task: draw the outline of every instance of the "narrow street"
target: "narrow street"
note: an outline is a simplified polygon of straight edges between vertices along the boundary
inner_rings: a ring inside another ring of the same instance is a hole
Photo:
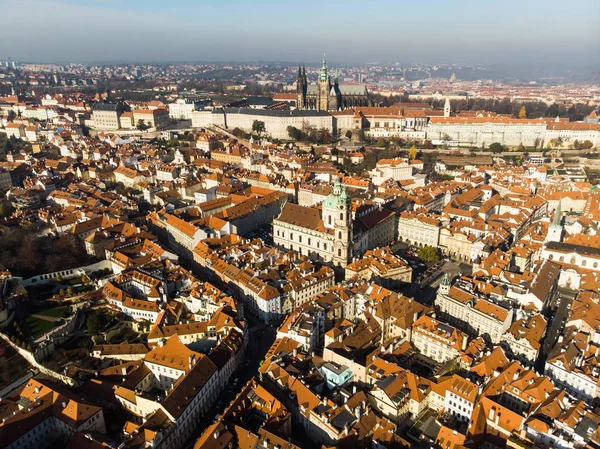
[[[538,373],[543,374],[547,358],[557,341],[563,328],[573,300],[576,297],[577,293],[566,289],[561,289],[557,292],[559,305],[549,323],[548,330],[545,337],[542,342],[542,346],[537,360],[535,364],[535,368]]]
[[[249,380],[258,375],[258,369],[260,364],[264,359],[266,353],[275,340],[276,334],[275,330],[266,325],[256,322],[252,317],[248,318],[246,316],[247,323],[250,328],[249,343],[244,361],[240,366],[238,372],[233,375],[228,385],[220,394],[215,403],[209,410],[205,416],[199,423],[189,439],[183,447],[186,448],[191,448],[196,441],[207,427],[215,421],[224,411],[240,392]]]

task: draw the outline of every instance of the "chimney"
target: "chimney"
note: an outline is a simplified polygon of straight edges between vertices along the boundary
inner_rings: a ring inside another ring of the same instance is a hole
[[[126,376],[127,375],[127,371],[126,367],[122,367],[122,370],[121,371],[123,376]]]

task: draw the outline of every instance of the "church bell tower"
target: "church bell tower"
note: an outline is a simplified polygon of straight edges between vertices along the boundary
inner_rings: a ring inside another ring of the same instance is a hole
[[[323,111],[327,111],[329,107],[329,98],[331,86],[326,61],[326,56],[324,55],[323,63],[321,71],[319,76],[318,83],[318,90],[317,109]]]

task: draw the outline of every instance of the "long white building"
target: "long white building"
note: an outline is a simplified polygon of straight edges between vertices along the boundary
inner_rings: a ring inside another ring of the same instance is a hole
[[[427,128],[427,139],[432,140],[443,140],[456,141],[463,145],[472,145],[477,147],[488,146],[492,143],[498,142],[504,145],[517,146],[521,143],[526,146],[540,146],[546,137],[547,122],[541,119],[517,119],[502,117],[433,117]]]
[[[600,147],[600,124],[577,122],[570,122],[563,120],[552,121],[541,119],[520,119],[495,116],[497,117],[432,117],[426,129],[428,140],[444,140],[457,142],[461,145],[471,145],[477,147],[488,146],[492,143],[497,142],[507,146],[517,146],[521,143],[525,146],[570,148],[576,140],[581,143],[588,141],[595,147]]]
[[[326,111],[306,110],[270,110],[246,108],[224,108],[211,111],[192,111],[192,126],[202,128],[213,125],[229,129],[239,128],[248,132],[252,131],[253,121],[259,121],[264,123],[266,135],[279,139],[289,139],[287,128],[290,126],[302,130],[310,128],[320,129],[325,128],[333,135],[335,134],[334,117]]]

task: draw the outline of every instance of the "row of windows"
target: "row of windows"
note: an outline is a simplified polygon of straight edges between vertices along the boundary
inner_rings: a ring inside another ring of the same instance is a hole
[[[570,259],[569,263],[573,265],[577,264],[577,258],[573,255]],[[581,266],[586,267],[587,265],[587,261],[588,260],[584,259],[581,262]],[[564,256],[560,256],[559,258],[559,262],[565,262],[565,260]],[[594,262],[592,266],[594,267],[592,268],[598,268],[599,264],[598,262]],[[554,260],[554,256],[555,255],[551,254],[549,256],[549,260]]]
[[[279,237],[285,238],[285,231],[281,231],[281,233],[278,229],[275,234]],[[306,242],[308,246],[312,246],[312,240],[309,236]],[[303,242],[303,237],[302,235],[298,235],[298,242],[301,243]],[[318,239],[316,243],[316,248],[320,250],[320,242]],[[290,234],[289,239],[293,241],[294,237],[294,234],[290,232]],[[327,251],[327,243],[323,243],[323,249]],[[340,239],[341,237],[341,232],[340,234]]]

